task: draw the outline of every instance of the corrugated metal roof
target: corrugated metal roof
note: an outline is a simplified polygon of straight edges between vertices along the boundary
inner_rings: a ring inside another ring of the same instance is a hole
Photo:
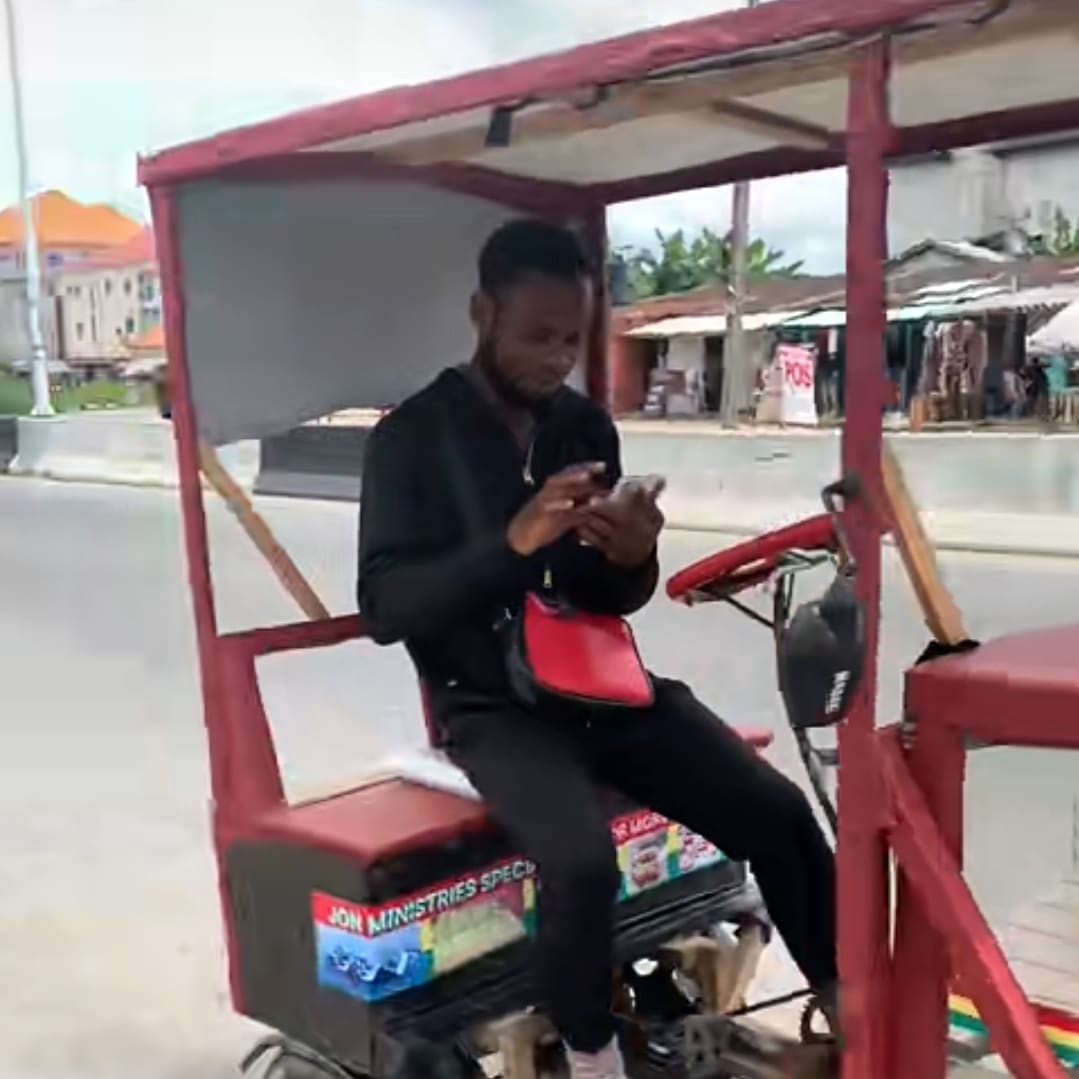
[[[685,336],[717,336],[726,333],[728,319],[725,315],[689,316],[665,318],[628,331],[627,336],[639,338],[665,338]],[[803,314],[796,311],[750,313],[743,316],[743,329],[750,331],[777,326]]]
[[[938,293],[935,287],[920,290],[911,297],[918,301],[889,308],[886,319],[891,323],[927,319],[974,317],[994,312],[1042,310],[1065,307],[1079,300],[1079,283],[1011,290],[978,282],[958,282]],[[809,312],[766,312],[746,315],[742,323],[747,330],[784,326],[800,329],[842,328],[846,323],[845,308],[831,307]],[[680,336],[718,336],[726,332],[726,316],[685,316],[665,319],[639,327],[627,335],[642,338],[664,338]]]

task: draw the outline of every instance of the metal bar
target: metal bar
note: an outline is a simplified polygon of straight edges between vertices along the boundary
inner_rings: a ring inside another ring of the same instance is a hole
[[[866,613],[866,668],[851,714],[839,733],[838,934],[845,1049],[842,1079],[889,1079],[890,980],[888,859],[882,825],[883,810],[875,749],[875,713],[881,565],[881,525],[873,507],[879,504],[884,384],[885,287],[887,188],[886,154],[892,131],[889,116],[889,46],[882,38],[863,46],[852,63],[848,93],[847,150],[848,180],[847,285],[848,336],[847,413],[842,449],[843,475],[857,477],[863,497],[849,500],[842,513],[857,570],[857,591]]]
[[[923,1079],[943,1079],[947,1072],[948,993],[951,974],[949,942],[935,929],[931,913],[901,863],[897,891],[893,996],[893,1046],[896,1075],[916,1075]],[[906,760],[955,866],[963,865],[963,792],[966,750],[962,732],[934,723],[925,723],[915,714],[914,740]]]
[[[586,387],[590,399],[606,408],[610,407],[610,385],[608,361],[609,321],[609,305],[607,274],[607,257],[608,243],[605,204],[595,204],[585,214],[584,224],[589,253],[593,261],[594,299],[592,324],[590,328],[586,358]]]
[[[208,739],[211,782],[215,812],[215,836],[220,826],[220,815],[229,804],[234,759],[223,719],[223,690],[205,510],[199,472],[197,428],[187,363],[185,298],[174,188],[155,188],[150,192],[152,214],[161,273],[163,312],[173,409],[173,431],[176,440],[184,539],[198,646],[204,716]],[[235,1009],[242,1014],[245,1000],[235,934],[232,930],[231,903],[219,846],[217,844],[220,900],[229,955],[230,992]]]
[[[156,189],[151,192],[151,206],[160,264],[163,311],[173,412],[172,426],[176,444],[189,586],[192,593],[199,650],[204,706],[209,713],[215,699],[215,642],[217,638],[217,624],[203,496],[199,475],[198,438],[187,363],[185,302],[174,191],[170,189]]]
[[[729,596],[724,598],[724,601],[744,615],[752,620],[757,622],[770,630],[775,630],[776,626],[775,622],[733,597]]]
[[[884,780],[896,814],[889,831],[892,846],[937,933],[946,940],[966,993],[970,996],[989,1030],[995,1047],[1016,1079],[1064,1079],[1065,1073],[1041,1031],[1035,1013],[1010,968],[999,943],[977,905],[915,779],[908,770],[895,730],[882,735],[878,743]],[[905,1041],[919,1038],[919,1032],[911,1029],[908,1016],[902,1016]],[[923,1079],[926,1073],[912,1073]]]

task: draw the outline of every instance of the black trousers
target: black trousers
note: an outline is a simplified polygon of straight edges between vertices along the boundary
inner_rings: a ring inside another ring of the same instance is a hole
[[[656,679],[655,705],[648,710],[611,712],[570,708],[553,715],[533,714],[509,704],[465,703],[443,710],[447,752],[489,803],[494,815],[537,866],[541,882],[537,962],[548,1013],[570,1047],[590,1053],[609,1043],[614,1031],[611,1008],[615,898],[620,880],[613,842],[599,792],[606,785],[703,836],[733,858],[751,864],[772,919],[811,987],[824,987],[836,980],[835,885],[833,854],[802,791],[761,758],[680,683]]]

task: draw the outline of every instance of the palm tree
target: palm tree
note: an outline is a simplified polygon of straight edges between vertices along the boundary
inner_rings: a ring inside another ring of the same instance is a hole
[[[730,282],[732,274],[732,248],[730,232],[722,236],[705,227],[690,240],[681,228],[668,234],[657,230],[655,249],[628,246],[617,250],[613,257],[617,275],[624,278],[630,300],[681,293],[709,284]],[[795,277],[801,275],[802,262],[787,262],[785,254],[758,238],[749,243],[746,251],[747,277]]]

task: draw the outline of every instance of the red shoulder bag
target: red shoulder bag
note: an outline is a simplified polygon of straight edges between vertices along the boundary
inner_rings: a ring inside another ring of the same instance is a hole
[[[559,699],[583,704],[621,708],[648,708],[655,702],[652,681],[640,657],[633,631],[624,617],[580,611],[560,599],[549,570],[545,574],[545,592],[526,592],[518,608],[506,611],[496,625],[503,644],[508,681],[516,698],[532,708],[546,701]],[[447,417],[445,451],[454,486],[470,535],[483,534],[483,518],[474,483],[454,433],[451,417]],[[524,471],[525,483],[533,489],[530,448]]]

